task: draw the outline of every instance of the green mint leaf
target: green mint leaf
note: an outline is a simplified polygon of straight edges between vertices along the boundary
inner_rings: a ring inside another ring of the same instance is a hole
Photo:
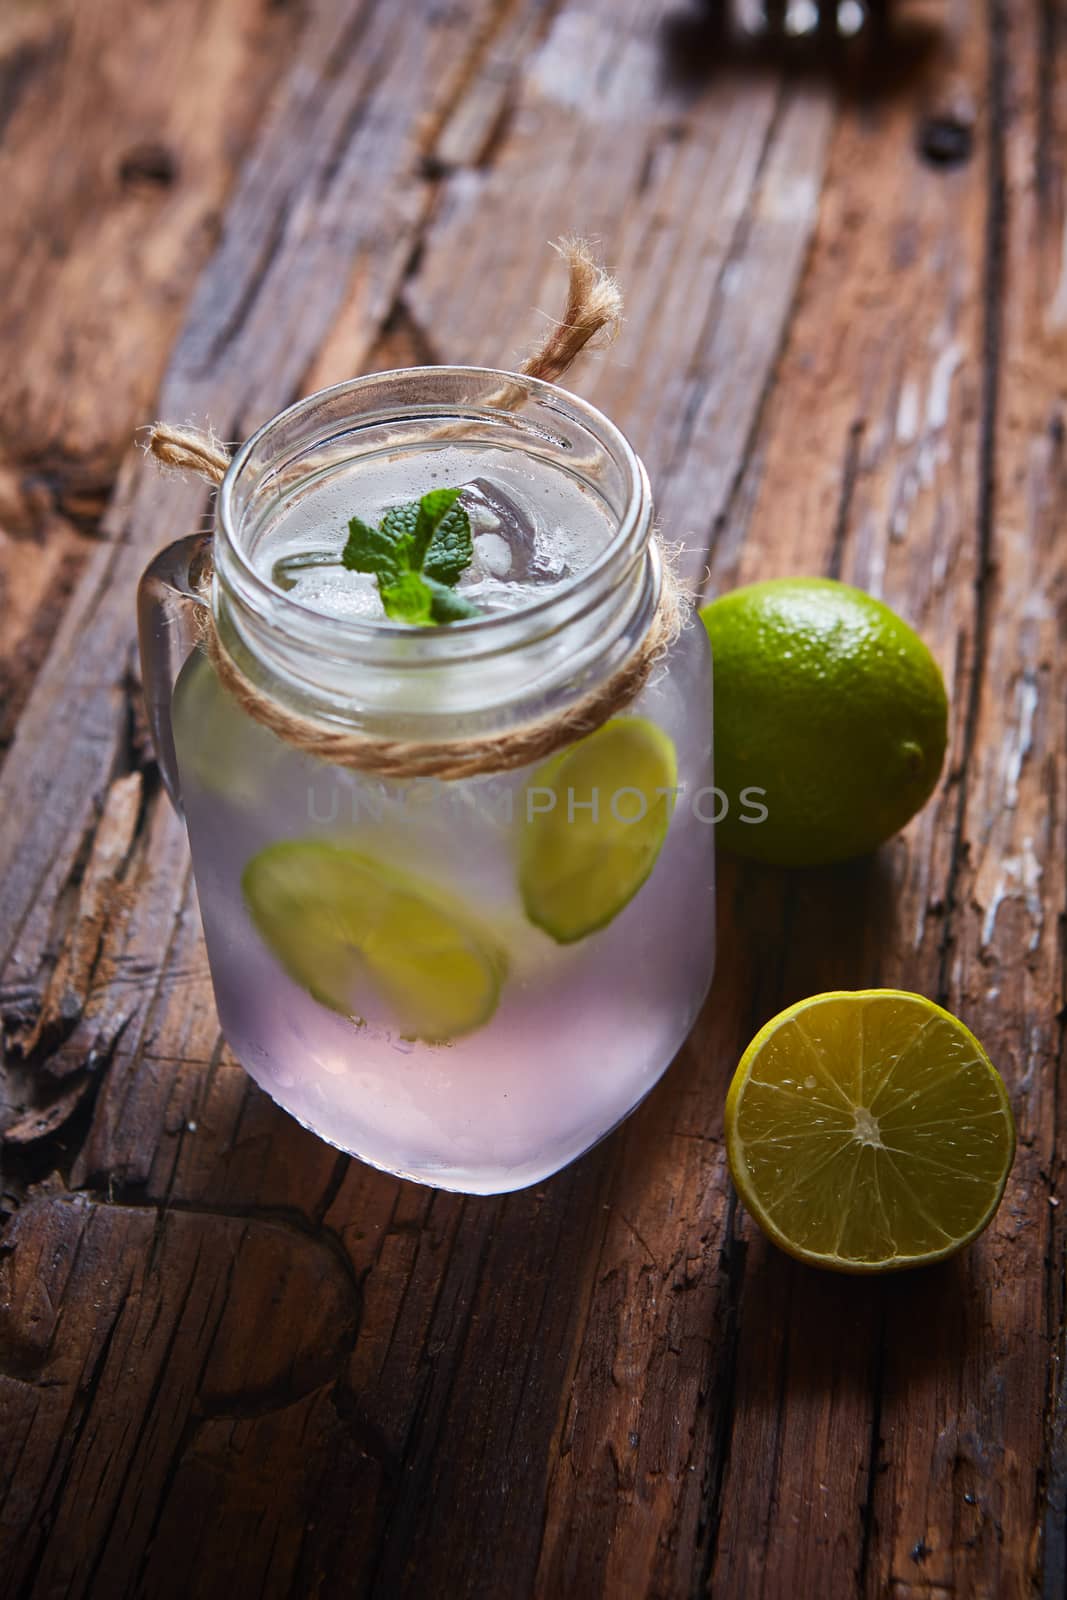
[[[417,573],[404,572],[391,583],[385,583],[379,577],[379,589],[386,615],[389,619],[414,624],[424,624],[433,621],[431,592],[425,580]]]
[[[378,575],[380,582],[391,583],[400,575],[406,564],[399,557],[397,542],[384,528],[373,528],[356,516],[349,520],[349,536],[342,554],[342,563],[346,569]]]
[[[468,513],[461,504],[454,504],[440,519],[433,534],[422,564],[422,570],[427,577],[450,586],[454,584],[473,559],[473,541]]]
[[[420,511],[419,502],[405,504],[387,509],[381,520],[381,530],[395,542],[402,570],[418,570],[418,564],[411,561],[411,552]]]
[[[428,492],[419,501],[390,508],[383,514],[379,528],[373,528],[356,516],[350,519],[348,540],[341,558],[345,569],[375,574],[386,617],[416,625],[448,623],[479,616],[481,611],[452,589],[473,558],[473,543],[468,513],[458,502],[462,489],[443,488]]]
[[[421,580],[430,595],[431,617],[434,623],[443,624],[470,619],[482,615],[480,609],[451,588],[428,577]]]
[[[411,565],[414,570],[422,570],[426,556],[442,521],[455,505],[461,492],[460,488],[444,488],[431,491],[420,497],[411,550]]]

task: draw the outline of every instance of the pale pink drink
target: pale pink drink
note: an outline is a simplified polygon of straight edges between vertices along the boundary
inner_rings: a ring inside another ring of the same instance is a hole
[[[422,1182],[473,1193],[503,1192],[542,1180],[594,1144],[644,1097],[684,1041],[706,993],[714,960],[710,662],[704,630],[692,616],[637,698],[618,713],[666,734],[677,761],[677,797],[650,876],[602,926],[565,944],[531,920],[518,865],[541,766],[448,781],[396,779],[324,764],[276,736],[239,708],[198,649],[185,661],[168,707],[166,627],[192,551],[188,540],[153,564],[142,592],[142,634],[151,713],[163,767],[186,818],[221,1027],[237,1059],[276,1101],[324,1139],[374,1165]],[[249,678],[284,706],[334,726],[410,742],[494,736],[571,705],[621,665],[640,642],[657,606],[661,573],[649,541],[652,510],[646,475],[624,438],[600,413],[556,387],[525,379],[530,397],[516,413],[492,407],[500,373],[438,368],[377,375],[311,397],[274,419],[238,453],[218,496],[212,601],[220,640]],[[353,956],[352,1011],[322,1001],[315,965],[333,912],[298,908],[272,946],[249,911],[249,864],[281,841],[330,843],[433,902],[484,933],[501,973],[492,1003],[453,1039],[417,1038]],[[477,620],[419,629],[384,619],[374,580],[339,566],[349,516],[374,521],[386,509],[439,486],[467,486],[476,558],[457,586],[485,611]]]

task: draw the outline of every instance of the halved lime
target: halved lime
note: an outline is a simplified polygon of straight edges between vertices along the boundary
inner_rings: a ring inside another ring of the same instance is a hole
[[[747,1208],[776,1244],[801,1260],[845,1272],[876,1272],[940,1260],[974,1239],[988,1225],[1000,1202],[1014,1154],[1014,1123],[1004,1084],[979,1042],[959,1020],[923,996],[890,990],[819,994],[782,1011],[756,1035],[737,1068],[725,1106],[727,1151],[734,1181]]]
[[[384,999],[391,1021],[406,1036],[437,1044],[473,1031],[489,1020],[498,1005],[503,959],[463,910],[447,904],[433,889],[411,883],[394,869],[344,847],[314,839],[280,841],[261,850],[244,868],[242,888],[247,908],[261,936],[289,975],[328,1008],[348,1016],[372,1015]]]
[[[642,717],[615,718],[553,757],[535,771],[524,793],[520,838],[520,889],[527,917],[561,944],[576,942],[608,924],[632,900],[653,869],[669,825],[678,773],[674,743],[659,727]]]

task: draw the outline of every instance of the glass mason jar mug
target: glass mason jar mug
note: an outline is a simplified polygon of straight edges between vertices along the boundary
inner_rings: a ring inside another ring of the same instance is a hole
[[[187,538],[157,556],[141,580],[139,615],[148,714],[167,788],[186,819],[221,1028],[241,1064],[277,1102],[326,1140],[376,1166],[417,1181],[472,1193],[504,1192],[542,1180],[593,1145],[643,1099],[683,1042],[706,994],[713,964],[714,888],[710,659],[705,631],[687,607],[682,628],[637,693],[588,734],[573,716],[641,650],[656,616],[662,581],[646,473],[622,434],[597,410],[550,384],[481,369],[427,368],[372,375],[311,396],[274,418],[237,452],[217,495],[210,600],[196,582],[208,541]],[[471,620],[421,628],[383,618],[373,577],[345,572],[339,560],[351,516],[368,522],[436,487],[464,485],[476,556],[460,587],[482,613]],[[261,714],[262,707],[401,756],[382,765],[328,759]],[[217,660],[233,663],[256,703],[230,693],[199,642],[210,603]],[[515,766],[516,733],[565,720],[555,747]],[[462,776],[418,755],[453,748],[480,752]],[[503,383],[524,387],[521,408],[500,407]]]

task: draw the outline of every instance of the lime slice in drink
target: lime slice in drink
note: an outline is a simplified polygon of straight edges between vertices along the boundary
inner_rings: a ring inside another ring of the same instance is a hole
[[[258,808],[271,789],[275,769],[288,748],[240,709],[229,692],[223,687],[206,655],[199,649],[192,653],[179,675],[173,701],[174,736],[184,788],[189,791],[196,787],[239,808]]]
[[[364,1016],[384,1000],[393,1023],[404,1036],[439,1044],[479,1028],[494,1014],[498,1001],[503,965],[501,957],[469,919],[432,890],[411,883],[392,868],[340,846],[308,838],[269,845],[250,860],[242,876],[243,897],[257,930],[288,974],[325,1006],[347,1016]]]
[[[953,1253],[983,1230],[999,1206],[1014,1154],[1014,1124],[1004,1084],[982,1047],[962,1023],[925,997],[893,990],[826,993],[795,1004],[767,1023],[748,1047],[733,1079],[726,1105],[727,1150],[734,1181],[747,1209],[776,1244],[803,1261],[846,1272],[875,1272],[935,1261]]]
[[[520,889],[527,917],[560,944],[574,943],[608,924],[634,897],[652,871],[668,829],[677,778],[676,753],[671,739],[647,718],[615,718],[547,761],[534,773],[524,793],[520,840]]]

